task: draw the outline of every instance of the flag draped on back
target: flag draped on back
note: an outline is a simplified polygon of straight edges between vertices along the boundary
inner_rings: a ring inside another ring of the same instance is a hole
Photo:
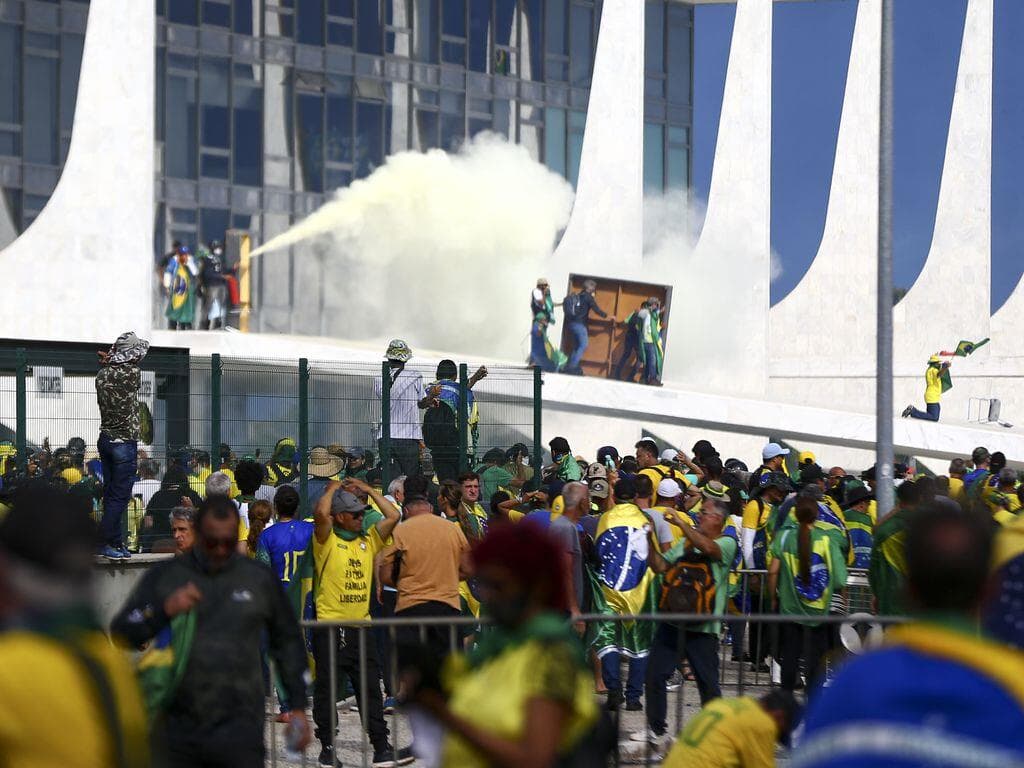
[[[192,647],[196,628],[196,611],[176,615],[167,626],[157,634],[150,646],[140,658],[137,667],[137,675],[150,723],[170,702],[184,673]]]
[[[194,277],[187,265],[179,262],[175,267],[171,277],[170,286],[170,293],[166,315],[169,320],[179,323],[193,323],[195,311],[194,303],[196,286]]]
[[[869,581],[878,601],[878,610],[881,615],[895,615],[903,612],[904,604],[902,592],[907,570],[904,551],[905,521],[902,511],[897,511],[881,521],[874,531],[874,549],[871,556],[869,571]]]
[[[595,548],[600,564],[596,572],[592,574],[595,612],[613,615],[654,613],[657,600],[657,580],[648,565],[648,533],[644,528],[649,520],[635,504],[625,503],[617,505],[602,515],[596,531]],[[641,657],[647,654],[653,634],[654,622],[635,622],[606,622],[598,625],[594,646],[599,657],[609,652],[618,651],[628,656]]]

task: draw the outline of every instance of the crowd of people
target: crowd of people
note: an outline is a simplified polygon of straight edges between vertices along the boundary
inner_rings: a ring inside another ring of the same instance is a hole
[[[548,441],[549,460],[535,476],[524,444],[490,450],[465,473],[443,461],[424,468],[417,448],[437,424],[450,425],[444,381],[425,386],[405,364],[412,353],[400,339],[389,344],[393,393],[416,414],[420,435],[404,419],[392,424],[392,480],[368,450],[311,446],[303,498],[295,441],[281,439],[266,464],[223,451],[218,466],[193,451],[188,469],[173,464],[158,482],[154,466],[137,461],[137,410],[128,396],[147,344],[127,333],[101,354],[99,491],[88,497],[64,483],[23,477],[5,488],[0,544],[0,690],[12,692],[13,717],[0,727],[0,751],[18,765],[50,764],[50,748],[74,765],[157,765],[250,767],[263,761],[266,693],[274,688],[290,750],[320,742],[318,765],[336,767],[337,700],[352,694],[376,766],[605,765],[619,750],[635,744],[669,766],[771,766],[779,744],[791,746],[791,763],[803,766],[1015,765],[1024,761],[1023,525],[1021,480],[1002,454],[979,447],[934,478],[897,464],[895,508],[877,508],[875,467],[856,472],[769,441],[755,463],[723,455],[706,439],[687,452],[642,439],[631,446],[603,446],[591,459],[575,453],[564,435]],[[87,606],[94,543],[89,500],[99,497],[101,555],[117,561],[127,548],[120,520],[131,495],[149,496],[140,530],[160,526],[177,555],[150,568],[116,616],[108,632],[125,649],[141,650],[135,686],[124,659],[108,647]],[[850,570],[866,574],[878,616],[913,618],[887,630],[885,648],[850,658],[839,636]],[[774,684],[762,697],[722,697],[719,666],[725,642],[730,665],[748,665]],[[675,679],[694,680],[703,709],[678,734],[669,729],[668,696]],[[89,758],[39,737],[39,712],[79,734]],[[396,744],[384,716],[398,707],[409,715],[414,743]],[[616,744],[620,711],[644,712],[645,727]],[[44,681],[26,679],[26,670],[45,662],[52,670]],[[365,621],[391,617],[410,620],[391,631]],[[323,623],[303,631],[302,618]]]
[[[157,259],[155,273],[165,301],[165,316],[169,330],[187,330],[196,329],[213,330],[227,327],[228,311],[239,303],[239,285],[236,265],[228,264],[222,241],[214,240],[205,245],[201,245],[194,251],[179,241],[174,241],[171,250]]]
[[[589,324],[591,311],[614,327],[617,321],[602,309],[596,301],[597,283],[591,279],[584,280],[580,290],[571,292],[559,303],[554,302],[548,280],[541,277],[531,295],[531,323],[529,364],[539,367],[546,372],[558,372],[574,375],[582,375],[581,361],[589,344]],[[660,387],[664,356],[665,312],[658,297],[649,297],[620,323],[623,330],[622,350],[612,370],[612,378]],[[567,331],[571,340],[571,351],[567,353],[549,339],[547,330],[556,324],[555,309],[558,305],[562,307]]]

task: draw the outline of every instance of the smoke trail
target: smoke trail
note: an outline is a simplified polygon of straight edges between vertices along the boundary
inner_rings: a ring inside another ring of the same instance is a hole
[[[404,337],[417,346],[511,359],[521,357],[526,297],[567,222],[573,201],[573,189],[563,178],[530,158],[526,149],[486,132],[466,143],[456,155],[433,149],[426,153],[406,152],[392,156],[370,176],[336,192],[333,198],[301,222],[254,251],[255,255],[321,237],[314,250],[325,258],[325,305],[332,310],[326,326],[344,338],[373,338]],[[353,330],[353,318],[368,318],[365,329]]]

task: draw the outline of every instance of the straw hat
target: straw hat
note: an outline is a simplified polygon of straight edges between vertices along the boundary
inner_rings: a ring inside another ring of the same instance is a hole
[[[310,451],[308,467],[308,472],[311,477],[320,478],[330,478],[339,473],[343,467],[344,463],[342,459],[331,454],[326,448],[318,446],[314,448]]]

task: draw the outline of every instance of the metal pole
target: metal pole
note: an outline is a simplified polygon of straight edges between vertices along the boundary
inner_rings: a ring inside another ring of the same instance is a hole
[[[299,364],[299,439],[300,461],[300,495],[303,513],[308,515],[308,469],[309,447],[309,376],[308,359],[300,357]]]
[[[211,445],[210,454],[212,471],[219,471],[221,468],[219,459],[221,438],[221,383],[222,363],[220,354],[211,354],[211,402],[210,406],[211,420]]]
[[[875,490],[880,515],[888,513],[894,505],[893,465],[894,459],[893,436],[893,201],[893,90],[894,0],[882,0],[880,82],[878,225],[877,326],[876,433],[876,471]]]
[[[381,401],[381,435],[379,448],[382,483],[382,487],[386,493],[391,480],[391,440],[390,436],[391,428],[391,390],[392,384],[390,362],[385,360],[382,364]]]
[[[540,488],[542,480],[542,384],[542,369],[536,365],[533,369],[533,449],[532,462],[534,477],[534,488]]]
[[[21,473],[26,473],[28,465],[27,446],[27,392],[26,388],[27,370],[27,354],[25,348],[17,348],[16,353],[16,422],[15,447],[17,454],[17,467]]]
[[[469,433],[468,422],[469,415],[468,398],[469,393],[468,378],[468,367],[465,362],[459,365],[459,384],[460,396],[459,400],[458,427],[459,456],[458,463],[458,469],[460,474],[467,471],[468,463],[468,437]]]

